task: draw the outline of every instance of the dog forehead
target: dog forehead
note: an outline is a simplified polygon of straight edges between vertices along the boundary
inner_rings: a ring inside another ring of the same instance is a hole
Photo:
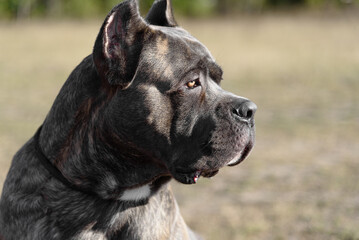
[[[204,45],[182,28],[178,27],[165,27],[150,25],[150,37],[148,37],[143,49],[140,62],[140,70],[150,76],[146,81],[165,81],[171,84],[171,85],[176,83],[175,79],[179,80],[184,73],[196,68],[200,61],[204,59],[210,62],[214,62],[215,60],[209,51]]]
[[[214,58],[206,46],[204,45],[187,31],[180,27],[166,27],[150,25],[150,27],[153,31],[156,36],[154,41],[156,45],[155,50],[156,51],[161,54],[180,55],[185,55],[187,60],[190,60],[196,58],[205,58],[215,61]]]

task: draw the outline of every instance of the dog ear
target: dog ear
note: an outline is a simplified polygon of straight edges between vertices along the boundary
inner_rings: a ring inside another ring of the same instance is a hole
[[[172,27],[178,26],[174,18],[172,8],[171,0],[156,0],[153,4],[147,15],[145,19],[149,24],[161,26]]]
[[[114,7],[108,15],[105,20],[97,37],[93,52],[93,56],[96,67],[97,70],[102,79],[106,79],[112,85],[119,85],[122,89],[127,87],[131,82],[136,72],[138,66],[139,60],[143,45],[145,31],[147,27],[146,23],[139,14],[138,6],[136,0],[127,0]]]

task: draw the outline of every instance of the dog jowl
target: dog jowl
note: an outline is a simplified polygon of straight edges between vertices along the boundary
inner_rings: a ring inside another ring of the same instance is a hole
[[[0,206],[0,237],[7,240],[18,239],[197,239],[196,235],[187,228],[181,216],[168,184],[172,178],[184,184],[195,184],[200,177],[213,177],[222,167],[236,165],[246,158],[254,145],[254,116],[257,106],[247,99],[221,89],[222,71],[206,47],[186,31],[178,26],[172,14],[172,8],[169,0],[156,0],[145,18],[140,17],[136,0],[127,0],[114,7],[104,21],[94,45],[93,53],[87,57],[77,66],[63,86],[41,128],[15,155],[4,186]]]

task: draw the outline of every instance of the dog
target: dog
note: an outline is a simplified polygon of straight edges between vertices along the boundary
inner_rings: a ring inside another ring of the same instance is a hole
[[[178,26],[173,16],[170,0],[155,0],[145,19],[140,16],[136,0],[126,0],[113,8],[105,19],[95,42],[92,54],[86,57],[72,72],[62,88],[42,125],[35,134],[15,155],[4,185],[0,205],[0,240],[77,240],[200,239],[197,235],[188,228],[180,214],[175,200],[168,183],[172,178],[183,184],[195,184],[200,177],[213,177],[222,167],[237,165],[247,157],[254,145],[255,134],[254,117],[257,107],[249,100],[226,91],[220,87],[223,72],[207,48],[186,31]]]

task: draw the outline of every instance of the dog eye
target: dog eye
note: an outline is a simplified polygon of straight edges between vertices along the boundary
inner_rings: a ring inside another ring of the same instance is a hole
[[[186,86],[190,89],[194,89],[196,87],[200,86],[200,83],[199,78],[194,80],[193,80],[186,83]]]

